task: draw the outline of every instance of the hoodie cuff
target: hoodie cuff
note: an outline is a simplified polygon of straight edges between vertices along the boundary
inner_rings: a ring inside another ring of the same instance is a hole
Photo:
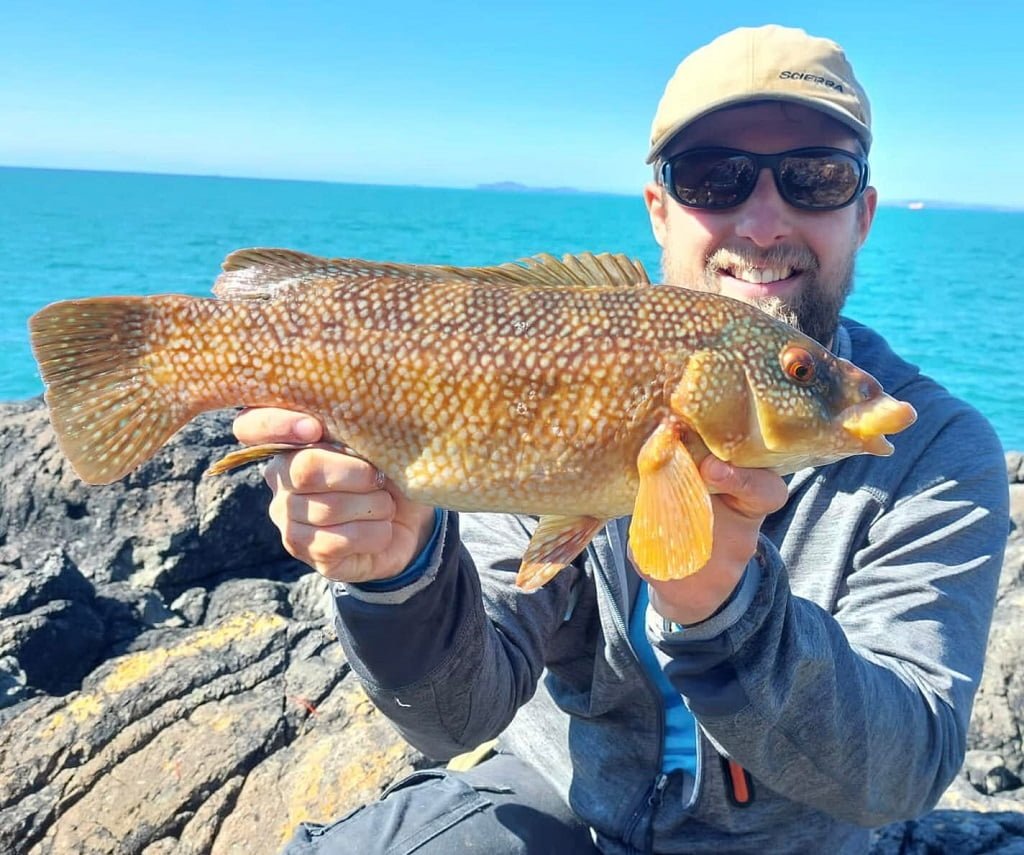
[[[646,626],[649,640],[653,643],[664,641],[702,641],[716,637],[735,625],[749,608],[761,583],[762,572],[760,563],[756,557],[750,560],[741,579],[729,597],[717,611],[706,619],[698,623],[684,626],[670,622],[654,609],[653,605],[647,605]]]
[[[333,583],[334,596],[347,595],[366,602],[382,604],[394,604],[404,602],[428,585],[436,576],[440,566],[447,526],[447,512],[436,507],[434,529],[425,547],[407,567],[398,575],[389,579],[360,583]]]

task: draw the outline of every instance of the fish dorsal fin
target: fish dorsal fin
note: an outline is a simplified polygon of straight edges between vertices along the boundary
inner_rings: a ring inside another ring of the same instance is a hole
[[[222,264],[222,274],[216,279],[212,292],[221,299],[244,300],[269,300],[287,288],[303,285],[314,279],[323,277],[327,260],[320,257],[292,250],[268,248],[251,248],[234,251],[227,256]]]
[[[500,265],[496,268],[469,268],[483,274],[497,270],[504,271],[511,280],[524,284],[561,286],[572,285],[580,287],[611,286],[621,287],[649,285],[650,281],[643,264],[637,259],[632,259],[623,254],[602,253],[597,255],[587,252],[574,255],[566,254],[560,260],[549,254],[543,254]]]
[[[214,284],[213,293],[223,299],[246,300],[270,300],[287,289],[304,286],[325,280],[380,280],[436,282],[468,281],[482,283],[588,287],[605,286],[625,287],[651,284],[640,260],[612,253],[566,255],[560,260],[547,253],[495,266],[468,267],[380,262],[342,258],[329,259],[287,249],[252,248],[231,252],[222,264],[223,271]]]

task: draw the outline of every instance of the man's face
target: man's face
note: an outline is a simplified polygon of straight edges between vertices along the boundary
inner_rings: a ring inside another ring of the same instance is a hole
[[[852,287],[855,254],[867,236],[877,204],[877,192],[869,186],[859,201],[835,211],[817,212],[793,208],[780,197],[770,170],[764,169],[750,197],[736,208],[708,212],[679,205],[654,180],[645,187],[644,194],[656,240],[661,245],[664,282],[710,291],[757,304],[799,326],[807,334],[828,346],[841,308]],[[804,147],[827,146],[858,152],[855,136],[841,124],[819,112],[803,106],[774,102],[749,105],[720,111],[699,120],[679,134],[664,151],[663,158],[697,147],[722,146],[766,154]]]

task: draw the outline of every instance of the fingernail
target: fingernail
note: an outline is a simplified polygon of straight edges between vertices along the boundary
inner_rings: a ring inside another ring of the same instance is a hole
[[[293,428],[293,432],[296,438],[305,442],[313,442],[320,438],[321,434],[321,428],[319,422],[313,418],[305,417],[296,422]]]

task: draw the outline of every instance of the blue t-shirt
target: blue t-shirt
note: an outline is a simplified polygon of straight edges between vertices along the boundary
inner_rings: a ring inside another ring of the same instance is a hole
[[[646,629],[646,614],[649,601],[648,584],[641,582],[630,619],[629,628],[630,641],[640,661],[661,693],[665,709],[665,740],[662,767],[663,772],[681,769],[696,776],[696,727],[695,720],[678,693],[669,682],[657,660],[655,652],[648,639]]]
[[[646,613],[649,602],[648,585],[641,582],[629,623],[630,641],[640,661],[661,693],[665,708],[665,740],[662,767],[663,772],[682,769],[696,775],[696,721],[662,671],[646,633]],[[376,592],[397,590],[419,578],[427,569],[430,557],[436,547],[442,526],[443,512],[439,508],[435,512],[435,526],[429,542],[412,563],[398,577],[372,582],[360,583],[357,587]]]

